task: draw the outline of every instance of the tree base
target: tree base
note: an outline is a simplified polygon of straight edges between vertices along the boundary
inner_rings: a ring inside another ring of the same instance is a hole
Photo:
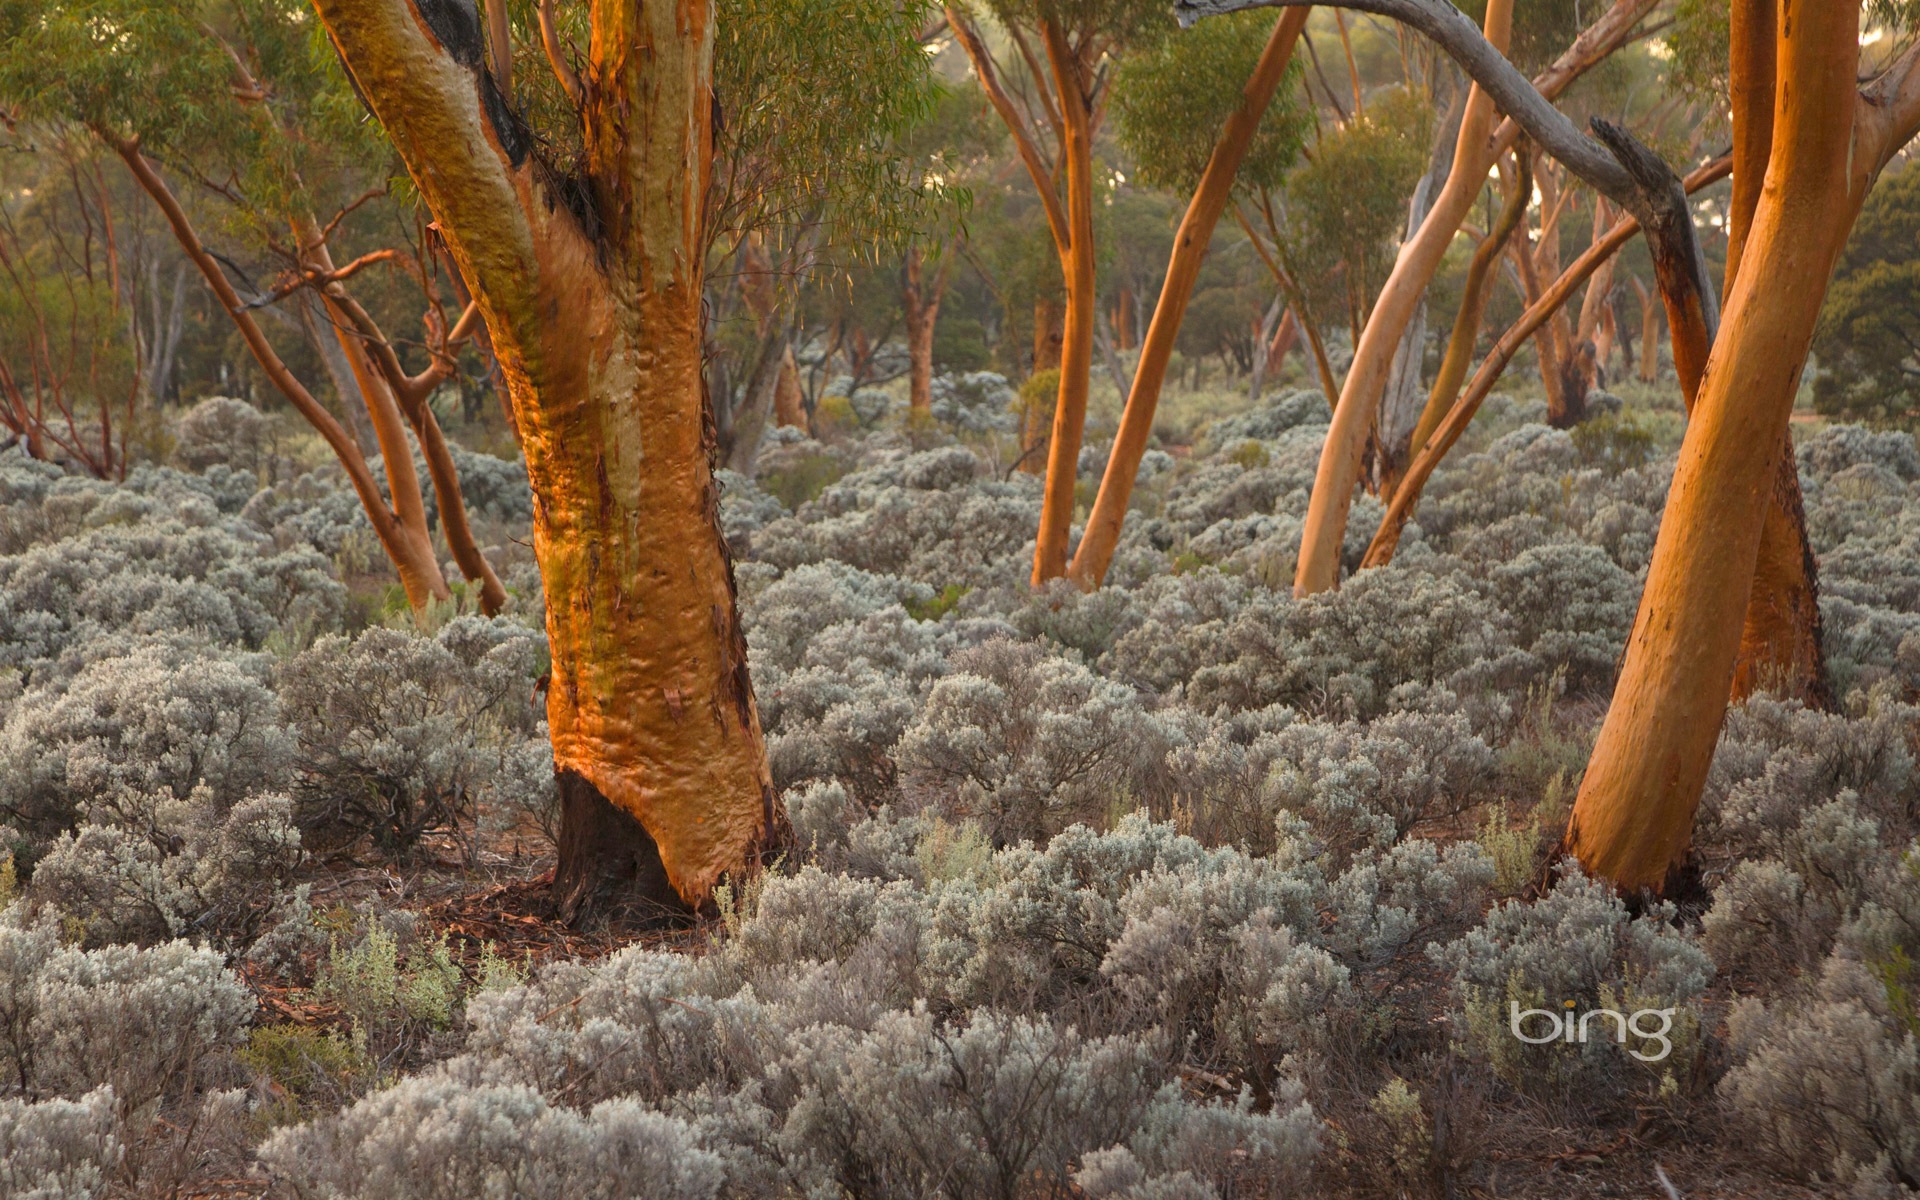
[[[696,915],[669,883],[655,841],[638,819],[611,803],[593,784],[574,771],[562,770],[556,776],[561,814],[552,897],[560,919],[573,927],[676,925]]]
[[[1696,857],[1689,851],[1680,863],[1670,866],[1659,887],[1644,887],[1631,892],[1617,891],[1630,914],[1638,916],[1662,902],[1672,902],[1686,919],[1696,920],[1712,905],[1713,897]],[[1564,835],[1516,898],[1530,903],[1538,901],[1553,889],[1563,877],[1559,865],[1570,859],[1578,861],[1578,855]]]

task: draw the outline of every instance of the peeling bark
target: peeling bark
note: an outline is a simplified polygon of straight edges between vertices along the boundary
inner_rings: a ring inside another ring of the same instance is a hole
[[[531,154],[524,129],[502,103],[457,20],[444,19],[462,0],[314,0],[346,66],[408,168],[485,320],[513,404],[534,494],[534,546],[543,572],[552,663],[547,717],[568,806],[562,839],[581,851],[566,854],[555,892],[579,919],[615,894],[647,893],[637,829],[653,840],[664,879],[685,905],[701,906],[724,875],[750,870],[785,831],[767,766],[710,465],[715,433],[702,382],[703,205],[712,163],[712,10],[706,0],[594,4],[590,61],[582,75],[585,187],[558,178]],[[631,829],[592,805],[583,784],[637,826]]]

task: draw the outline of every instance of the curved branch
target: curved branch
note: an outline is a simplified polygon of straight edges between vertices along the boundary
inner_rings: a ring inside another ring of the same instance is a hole
[[[577,106],[581,103],[582,97],[581,81],[567,59],[564,46],[559,36],[553,10],[553,0],[538,0],[538,21],[544,52],[554,73],[570,100]]]
[[[1393,18],[1429,37],[1546,152],[1603,193],[1638,214],[1629,197],[1637,194],[1636,180],[1607,147],[1582,134],[1570,119],[1556,109],[1451,0],[1310,0],[1327,7],[1349,9]],[[1259,7],[1295,7],[1308,5],[1309,0],[1176,0],[1176,13],[1184,24],[1206,16]]]
[[[135,140],[115,138],[105,131],[95,131],[119,154],[137,181],[159,207],[187,257],[203,275],[267,377],[312,427],[319,433],[340,462],[375,531],[390,553],[400,537],[397,520],[375,483],[365,459],[349,433],[287,368],[239,297],[212,254],[205,247],[174,194]]]
[[[1643,228],[1637,219],[1628,217],[1618,223],[1569,266],[1500,338],[1468,386],[1419,451],[1395,493],[1362,562],[1361,569],[1386,565],[1396,551],[1400,536],[1426,481],[1459,439],[1521,345],[1565,304],[1577,288]],[[1693,172],[1684,183],[1688,194],[1725,178],[1732,170],[1732,159],[1727,155]]]
[[[1593,138],[1582,134],[1501,54],[1450,0],[1331,0],[1331,6],[1393,17],[1431,38],[1551,157],[1635,217],[1647,235],[1665,307],[1675,328],[1697,328],[1710,348],[1718,326],[1717,290],[1712,286],[1681,181],[1667,163],[1619,125],[1596,118],[1591,123]],[[1300,7],[1310,0],[1176,0],[1176,13],[1185,24],[1209,15],[1259,7]],[[1682,364],[1683,380],[1692,366],[1704,371],[1705,362]]]
[[[1023,119],[999,80],[992,57],[976,27],[950,3],[946,9],[949,24],[967,56],[991,104],[1006,125],[1043,204],[1051,235],[1058,247],[1065,247],[1071,242],[1067,219],[1057,194],[1052,170],[1041,155]],[[1036,85],[1044,87],[1045,81],[1041,78]]]

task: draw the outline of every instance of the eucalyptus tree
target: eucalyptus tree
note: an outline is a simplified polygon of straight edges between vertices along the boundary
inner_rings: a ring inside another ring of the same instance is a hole
[[[1793,519],[1798,493],[1784,494],[1788,425],[1830,276],[1859,213],[1884,168],[1920,131],[1920,41],[1899,37],[1878,61],[1862,58],[1863,5],[1854,0],[1813,7],[1787,0],[1738,0],[1730,28],[1735,177],[1764,178],[1764,187],[1736,188],[1736,254],[1730,256],[1724,322],[1707,279],[1683,185],[1658,158],[1618,128],[1596,120],[1597,141],[1583,136],[1451,7],[1438,0],[1344,0],[1344,6],[1390,13],[1439,41],[1553,157],[1629,211],[1648,235],[1690,404],[1689,421],[1616,689],[1583,779],[1563,844],[1587,871],[1630,891],[1662,891],[1689,854],[1692,825],[1743,656],[1753,660],[1754,603],[1777,606],[1775,622],[1789,625],[1814,598],[1795,590],[1813,575],[1810,553],[1769,552],[1767,533]],[[1908,4],[1873,4],[1872,16],[1910,32],[1915,15]],[[1189,8],[1242,7],[1208,0],[1182,0]]]
[[[1298,70],[1289,64],[1307,13],[1303,9],[1274,21],[1255,15],[1226,18],[1156,42],[1122,61],[1114,99],[1122,139],[1145,183],[1192,195],[1179,229],[1103,478],[1069,573],[1082,587],[1097,587],[1111,563],[1171,357],[1214,230],[1240,179],[1256,187],[1276,187],[1296,158],[1309,119],[1298,101]]]
[[[757,441],[779,396],[791,407],[800,392],[793,352],[799,288],[814,277],[888,264],[918,237],[950,226],[958,193],[921,150],[941,126],[940,98],[923,45],[934,28],[930,2],[876,5],[855,0],[727,0],[716,9],[713,85],[718,112],[714,135],[713,179],[704,220],[712,294],[737,290],[755,326],[753,350],[737,373],[741,386],[711,390],[724,461],[750,472]],[[573,31],[588,42],[587,6],[574,5],[552,23],[563,40]],[[567,124],[563,110],[541,129]]]
[[[1093,141],[1105,111],[1113,58],[1128,47],[1142,45],[1171,31],[1172,19],[1163,0],[985,0],[1024,66],[1031,95],[1012,92],[979,24],[960,2],[946,5],[949,24],[971,62],[982,89],[1006,126],[1042,204],[1064,285],[1065,305],[1058,384],[1032,576],[1035,586],[1066,574],[1071,526],[1076,500],[1076,472],[1086,413],[1097,316]]]
[[[857,206],[860,195],[901,196],[886,147],[899,122],[924,108],[927,57],[918,42],[925,19],[914,7],[831,0],[608,0],[531,12],[489,0],[485,17],[467,0],[313,0],[323,28],[431,214],[482,314],[506,382],[535,497],[534,540],[543,575],[552,666],[546,704],[563,804],[557,896],[569,915],[646,899],[666,904],[703,904],[722,875],[745,869],[780,839],[785,822],[772,786],[739,621],[730,559],[718,526],[713,414],[703,380],[707,270],[716,240],[755,232],[793,238]]]
[[[0,58],[0,91],[21,117],[53,129],[81,128],[118,156],[157,209],[267,377],[334,452],[414,608],[449,598],[407,434],[410,427],[425,461],[448,548],[489,612],[506,596],[470,530],[453,460],[427,397],[456,372],[459,348],[473,330],[477,312],[453,316],[426,245],[379,245],[336,265],[329,246],[357,235],[364,241],[365,205],[384,199],[384,148],[353,119],[357,105],[323,48],[315,46],[307,11],[292,0],[3,0],[0,27],[9,51]],[[377,441],[386,495],[351,432],[289,367],[257,319],[259,311],[298,293],[317,295],[347,369],[338,384],[343,403],[362,405]],[[413,275],[422,292],[427,362],[412,373],[403,365],[400,349],[348,287],[363,272],[397,266]],[[207,239],[189,209],[213,207],[221,240],[241,240],[280,265],[280,281],[257,288]],[[174,181],[186,181],[192,194],[176,192]]]
[[[1395,357],[1426,289],[1499,156],[1510,150],[1521,132],[1512,118],[1478,128],[1492,106],[1483,95],[1470,100],[1445,186],[1415,231],[1402,246],[1379,297],[1366,315],[1322,454],[1303,531],[1294,589],[1300,596],[1330,589],[1338,583],[1339,554],[1353,491],[1380,418],[1380,404]],[[1617,0],[1533,80],[1539,95],[1550,101],[1630,39],[1656,0]],[[1486,26],[1496,45],[1504,45],[1513,9],[1510,4],[1484,4]],[[1244,5],[1188,5],[1193,11]]]

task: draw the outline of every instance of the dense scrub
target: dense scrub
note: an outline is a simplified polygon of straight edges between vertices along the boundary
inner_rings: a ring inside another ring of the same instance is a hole
[[[282,1194],[318,1197],[592,1196],[753,1197],[1444,1195],[1497,1187],[1580,1195],[1649,1188],[1656,1159],[1694,1196],[1805,1188],[1878,1200],[1920,1190],[1920,457],[1910,436],[1826,427],[1798,445],[1838,710],[1820,714],[1762,696],[1729,716],[1697,836],[1699,892],[1637,910],[1576,871],[1544,872],[1625,640],[1671,470],[1676,414],[1617,403],[1571,434],[1545,428],[1539,403],[1494,399],[1432,486],[1394,564],[1299,603],[1285,589],[1327,414],[1318,392],[1291,392],[1205,426],[1195,446],[1149,454],[1108,588],[1027,588],[1039,482],[989,466],[1008,387],[977,375],[936,387],[936,426],[895,426],[880,395],[875,431],[819,443],[782,430],[751,478],[723,472],[722,520],[735,554],[760,709],[796,838],[775,871],[731,885],[700,930],[590,958],[524,957],[455,930],[419,895],[537,874],[554,801],[537,688],[545,654],[536,579],[513,541],[529,510],[516,464],[462,453],[462,475],[516,603],[495,620],[437,610],[421,625],[367,579],[366,529],[351,498],[244,404],[213,400],[178,420],[173,458],[110,486],[0,454],[0,793],[10,904],[0,925],[0,1194],[148,1194],[243,1174]],[[1647,1035],[1532,1045],[1511,1035],[1512,1009],[1670,1010],[1663,1057]],[[1380,507],[1361,498],[1345,550],[1355,565]]]

